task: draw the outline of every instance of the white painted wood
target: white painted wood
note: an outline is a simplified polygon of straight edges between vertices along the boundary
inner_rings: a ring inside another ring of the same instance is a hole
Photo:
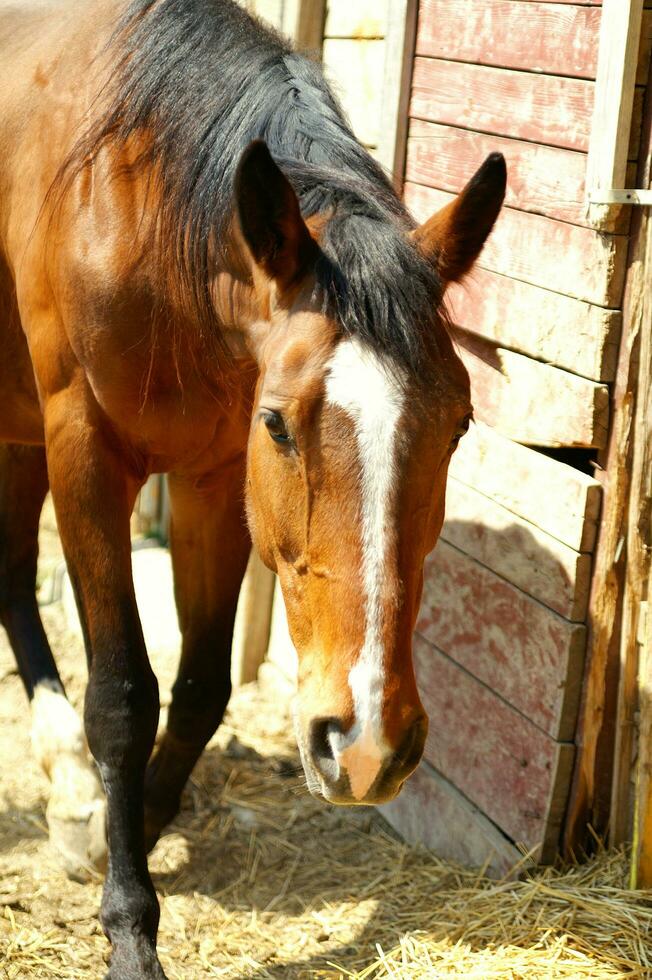
[[[326,75],[341,103],[358,139],[367,146],[377,146],[379,137],[382,117],[384,126],[384,114],[381,99],[385,41],[381,40],[326,38],[323,43],[322,61]]]
[[[328,0],[326,7],[326,18],[324,36],[330,38],[334,37],[351,38],[384,38],[387,25],[388,7],[380,0]]]
[[[613,189],[621,189],[625,186],[628,151],[643,12],[643,0],[603,0],[598,66],[586,178],[587,203],[593,195]],[[589,216],[596,227],[602,227],[612,216],[610,204],[598,205],[590,205]]]

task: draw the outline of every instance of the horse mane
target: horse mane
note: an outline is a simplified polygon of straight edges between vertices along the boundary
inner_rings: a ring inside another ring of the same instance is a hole
[[[77,145],[72,158],[80,168],[107,142],[123,143],[145,131],[149,137],[140,162],[152,168],[160,187],[159,231],[163,253],[171,255],[202,335],[215,337],[216,318],[210,291],[215,268],[215,249],[225,249],[234,212],[234,178],[241,154],[253,139],[265,139],[270,152],[296,191],[304,219],[322,212],[329,216],[321,235],[321,254],[316,267],[316,298],[323,310],[335,315],[345,335],[353,336],[410,374],[424,376],[432,362],[439,324],[447,322],[441,301],[443,290],[436,271],[407,237],[414,223],[379,165],[354,136],[318,64],[297,53],[279,35],[245,12],[232,0],[131,0],[107,46],[112,65],[107,104]]]

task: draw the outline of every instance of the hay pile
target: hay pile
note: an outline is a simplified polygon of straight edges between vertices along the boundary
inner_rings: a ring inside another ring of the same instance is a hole
[[[162,906],[159,952],[169,980],[199,980],[210,977],[291,980],[319,978],[425,978],[563,980],[652,977],[652,902],[649,895],[626,891],[627,863],[623,853],[604,853],[585,867],[563,871],[546,870],[523,881],[493,882],[402,844],[373,811],[327,808],[308,796],[299,772],[288,716],[272,693],[250,686],[235,695],[226,721],[198,767],[185,798],[182,815],[154,851],[150,863]],[[50,853],[44,831],[44,779],[30,762],[24,697],[4,640],[0,644],[0,976],[4,980],[100,980],[108,950],[96,918],[102,884],[79,885],[66,880]],[[59,609],[49,606],[45,617],[71,697],[79,704],[85,667],[79,642],[65,635]],[[173,663],[159,660],[156,666],[165,691],[173,677]]]
[[[606,853],[585,867],[563,872],[547,870],[521,882],[492,882],[397,842],[379,818],[368,811],[327,809],[309,798],[298,775],[287,718],[253,686],[238,693],[225,726],[195,774],[180,820],[156,848],[150,865],[162,902],[160,955],[170,980],[210,977],[239,978],[474,978],[557,978],[603,980],[608,978],[652,976],[652,903],[647,895],[626,891],[627,864],[623,853]],[[101,884],[81,886],[67,881],[55,866],[44,839],[40,802],[26,809],[7,799],[0,829],[5,832],[0,862],[0,978],[12,978],[100,978],[107,946],[95,919]],[[6,704],[9,680],[0,684],[0,703]],[[24,741],[23,725],[12,736]]]

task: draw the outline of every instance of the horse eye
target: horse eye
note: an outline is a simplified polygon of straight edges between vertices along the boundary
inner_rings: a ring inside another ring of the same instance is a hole
[[[453,438],[452,443],[453,448],[456,448],[463,435],[469,430],[470,422],[472,417],[469,413],[465,418],[461,424],[458,428]]]
[[[286,445],[290,443],[291,439],[282,416],[277,412],[271,411],[263,412],[263,419],[267,429],[272,439],[277,443],[281,445]]]

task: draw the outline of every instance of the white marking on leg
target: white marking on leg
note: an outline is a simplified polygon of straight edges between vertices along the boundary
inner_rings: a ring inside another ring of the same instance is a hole
[[[63,693],[41,683],[36,687],[31,704],[32,718],[31,735],[32,747],[35,757],[47,775],[51,778],[52,771],[58,757],[63,754],[81,755],[85,753],[85,738],[80,718]]]
[[[31,704],[32,715],[31,738],[34,755],[50,780],[50,793],[46,814],[51,841],[58,851],[69,874],[79,879],[85,879],[89,868],[102,868],[106,852],[105,828],[105,801],[96,771],[89,757],[85,736],[80,718],[63,693],[41,683],[36,687]]]
[[[358,661],[348,674],[355,710],[355,724],[348,734],[331,736],[331,749],[348,772],[352,793],[356,799],[363,799],[373,783],[387,754],[387,746],[382,730],[382,701],[385,682],[383,628],[382,589],[391,537],[389,514],[395,481],[397,432],[404,405],[404,397],[400,386],[384,366],[378,357],[354,339],[340,342],[327,368],[326,391],[328,402],[345,410],[354,421],[361,467],[363,584],[366,598],[365,637]]]

